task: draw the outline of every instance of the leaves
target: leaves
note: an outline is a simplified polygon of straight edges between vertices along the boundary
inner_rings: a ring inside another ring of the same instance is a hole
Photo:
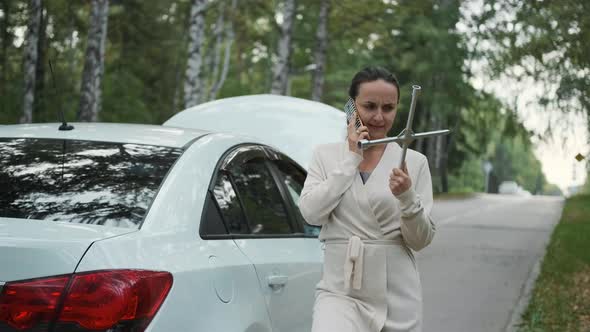
[[[590,113],[590,62],[590,49],[585,42],[590,38],[590,19],[587,14],[590,10],[590,3],[586,1],[569,0],[559,1],[531,1],[485,0],[486,6],[498,5],[504,10],[492,13],[484,13],[488,28],[479,37],[497,45],[495,49],[488,51],[494,71],[498,75],[515,66],[525,67],[528,74],[540,80],[547,80],[548,84],[547,93],[551,95],[551,102],[544,101],[544,106],[557,106],[565,111],[574,109]],[[553,97],[551,85],[557,86],[557,91]],[[565,102],[571,107],[561,107]],[[510,16],[505,13],[515,13]]]
[[[481,160],[487,158],[499,165],[495,175],[501,182],[503,175],[521,177],[531,189],[532,174],[541,170],[533,155],[528,133],[514,114],[494,96],[472,88],[469,62],[491,55],[498,72],[524,59],[532,58],[566,74],[559,76],[560,87],[556,93],[561,100],[577,98],[587,104],[589,89],[581,90],[590,75],[580,71],[590,58],[583,46],[569,31],[587,34],[587,18],[578,11],[588,5],[567,0],[565,9],[546,1],[518,2],[506,0],[486,0],[480,16],[465,17],[461,10],[462,0],[374,0],[369,3],[353,0],[330,0],[326,61],[322,101],[341,109],[345,103],[351,78],[361,68],[368,65],[381,65],[393,71],[401,82],[401,102],[392,134],[398,134],[407,120],[412,84],[420,84],[423,92],[419,98],[414,125],[415,131],[449,128],[454,131],[442,148],[435,148],[431,141],[424,141],[413,147],[428,155],[430,160],[442,160],[439,166],[431,168],[436,182],[450,174],[450,188],[470,191],[483,189]],[[103,102],[99,121],[161,123],[182,108],[184,76],[188,54],[190,0],[139,1],[110,1],[102,96]],[[232,10],[232,0],[208,0],[204,20],[202,83],[204,92],[210,92],[221,75],[214,50],[224,50],[228,40],[219,48],[216,27],[222,7],[226,26],[232,24],[234,36],[229,55],[227,77],[219,87],[217,98],[270,92],[280,33],[279,15],[282,0],[253,0],[236,2],[237,9]],[[90,6],[88,2],[54,0],[46,3],[47,27],[46,58],[51,58],[58,87],[53,91],[46,69],[44,97],[33,118],[39,122],[58,121],[58,111],[63,110],[68,120],[73,120],[78,103],[89,20]],[[27,24],[27,5],[0,0],[0,11],[9,13],[8,19],[0,15],[0,123],[16,123],[22,111],[23,51],[16,34]],[[294,97],[310,98],[320,2],[313,0],[297,0],[289,65],[288,93]],[[536,12],[559,17],[556,38],[547,38],[546,33],[553,23],[530,14]],[[490,54],[482,43],[493,38],[502,46],[502,52]],[[456,27],[462,24],[471,28],[479,39],[471,40]],[[509,9],[517,13],[509,22],[498,19],[498,14]],[[516,166],[509,170],[501,170],[500,159],[504,157]],[[526,72],[544,77],[542,67],[525,67]],[[546,54],[558,49],[571,63]],[[574,20],[567,25],[568,15],[574,15]],[[519,38],[518,32],[526,34],[528,39]],[[573,47],[556,48],[567,44]]]

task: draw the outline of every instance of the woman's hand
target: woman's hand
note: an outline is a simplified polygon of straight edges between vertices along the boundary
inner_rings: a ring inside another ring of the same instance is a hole
[[[400,195],[407,191],[411,187],[412,183],[407,169],[406,162],[404,161],[401,169],[395,167],[390,174],[389,185],[391,192],[396,196]]]
[[[348,138],[349,150],[358,154],[362,156],[362,150],[358,148],[358,142],[361,140],[369,140],[370,138],[367,126],[361,126],[357,129],[355,125],[357,118],[358,114],[355,112],[348,125]]]

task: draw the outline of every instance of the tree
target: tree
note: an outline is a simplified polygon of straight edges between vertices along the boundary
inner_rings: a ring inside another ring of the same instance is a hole
[[[204,50],[203,47],[205,39],[204,34],[204,14],[207,7],[207,0],[193,0],[190,14],[188,55],[187,66],[185,74],[184,93],[184,108],[188,108],[196,105],[201,102],[203,91],[203,86],[201,74]]]
[[[330,1],[298,0],[296,7],[285,0],[200,0],[195,8],[195,0],[164,0],[160,1],[118,0],[109,2],[108,15],[107,54],[103,61],[102,87],[89,89],[100,93],[100,120],[110,122],[162,123],[195,96],[198,103],[212,99],[248,94],[268,93],[278,81],[281,93],[303,98],[314,98],[341,109],[345,102],[351,78],[360,69],[368,65],[385,66],[396,74],[401,84],[401,103],[391,135],[398,134],[407,120],[412,84],[420,84],[423,91],[417,102],[414,131],[450,128],[453,134],[442,138],[419,141],[412,147],[427,155],[432,164],[434,191],[483,190],[482,159],[498,163],[503,156],[513,164],[511,176],[525,186],[534,178],[535,190],[544,182],[531,151],[529,133],[519,133],[519,119],[492,94],[477,90],[472,85],[469,61],[485,59],[491,55],[471,43],[472,35],[464,34],[456,28],[471,16],[461,16],[459,0],[414,1],[373,1],[369,7],[365,2],[353,0]],[[92,39],[92,7],[85,2],[55,0],[44,3],[47,26],[46,42],[38,39],[38,73],[35,80],[40,88],[47,78],[43,79],[43,54],[52,61],[58,93],[44,93],[39,104],[40,89],[36,89],[33,113],[36,121],[56,121],[56,111],[63,110],[68,120],[74,118],[80,107],[82,81],[89,82],[82,74],[87,66],[86,40]],[[24,76],[22,72],[26,43],[21,43],[17,33],[28,26],[29,13],[27,2],[0,0],[0,107],[0,123],[17,123],[22,115]],[[474,27],[492,27],[494,15],[475,17]],[[499,169],[492,177],[497,183],[506,172]],[[478,36],[487,39],[484,28]],[[285,29],[290,18],[291,30]],[[500,3],[512,0],[496,0]]]
[[[42,6],[42,0],[31,0],[29,6],[29,21],[27,29],[27,35],[25,43],[24,60],[24,93],[23,114],[20,120],[21,123],[31,123],[33,119],[33,112],[35,92],[38,52],[39,36],[39,32],[41,24]]]
[[[1,20],[0,37],[1,41],[0,52],[0,95],[4,95],[5,91],[6,78],[8,75],[8,48],[12,41],[12,40],[9,28],[10,27],[11,9],[10,2],[7,0],[2,0],[1,5],[2,5],[1,10],[3,14]]]
[[[94,0],[91,2],[90,23],[88,33],[83,74],[81,88],[80,104],[78,111],[78,121],[97,121],[101,106],[101,82],[104,71],[104,64],[105,46],[107,35],[107,28],[109,4],[109,0]]]
[[[312,100],[321,101],[323,92],[327,49],[328,47],[328,28],[327,30],[329,12],[330,0],[321,0],[320,5],[319,19],[316,37],[317,40],[314,61],[315,68],[313,74]]]
[[[217,96],[226,79],[228,74],[231,56],[231,51],[235,36],[232,20],[237,6],[237,0],[232,0],[231,9],[231,16],[227,26],[224,28],[224,24],[222,8],[220,5],[220,12],[218,21],[216,27],[217,32],[215,50],[215,60],[213,66],[212,82],[209,96],[209,100],[216,99]],[[219,63],[221,43],[222,45],[221,36],[223,29],[225,32],[225,47],[224,60],[221,69],[221,73],[218,77],[220,63]]]
[[[44,108],[45,90],[45,64],[47,60],[47,37],[48,15],[44,5],[42,3],[40,18],[40,25],[38,34],[39,38],[38,39],[36,69],[34,95],[34,104],[33,111],[36,117],[41,114]]]
[[[283,9],[281,12],[282,21],[281,28],[281,32],[277,48],[278,58],[273,68],[273,75],[271,91],[272,94],[278,94],[285,95],[287,91],[289,75],[289,61],[291,53],[291,42],[292,38],[293,22],[295,14],[295,0],[285,0],[283,4]]]
[[[564,111],[579,111],[590,115],[590,49],[586,42],[590,37],[590,18],[587,14],[590,10],[590,2],[574,0],[548,1],[485,0],[481,17],[489,18],[479,31],[480,38],[492,43],[493,47],[485,53],[491,60],[493,72],[497,75],[504,74],[519,79],[526,76],[534,78],[538,82],[542,82],[545,90],[544,95],[540,100],[540,105],[551,107]]]

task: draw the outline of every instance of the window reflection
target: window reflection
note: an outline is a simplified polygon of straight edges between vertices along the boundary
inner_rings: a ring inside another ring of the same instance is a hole
[[[309,225],[302,216],[298,206],[300,195],[307,175],[295,165],[293,163],[286,160],[276,160],[275,164],[282,175],[284,181],[291,198],[296,208],[296,213],[297,217],[304,226],[304,233],[308,235],[317,236],[320,234],[321,227]]]
[[[249,230],[241,209],[240,203],[229,178],[228,174],[220,173],[213,191],[214,196],[220,209],[227,227],[231,233],[245,234],[249,233]]]
[[[140,224],[164,177],[174,162],[181,155],[182,150],[173,148],[147,145],[44,139],[5,139],[0,139],[0,217],[35,219],[125,227],[136,227]]]
[[[292,232],[291,228],[288,222],[288,216],[280,193],[268,168],[264,163],[264,159],[260,158],[255,158],[243,164],[234,166],[230,170],[235,185],[253,234],[287,234]]]

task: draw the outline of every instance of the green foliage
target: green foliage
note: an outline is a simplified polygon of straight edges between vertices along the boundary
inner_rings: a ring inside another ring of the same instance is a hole
[[[485,175],[482,170],[482,161],[473,157],[464,161],[461,165],[461,167],[451,173],[449,182],[451,183],[450,188],[450,192],[483,192],[485,189]]]
[[[523,326],[518,330],[523,332],[536,331],[587,331],[588,325],[587,314],[590,309],[590,302],[588,298],[590,291],[590,284],[587,279],[590,271],[590,243],[586,235],[590,232],[590,195],[578,195],[567,200],[564,209],[561,220],[553,232],[530,303],[523,317]]]
[[[580,191],[580,193],[585,194],[590,194],[590,172],[588,172],[586,178],[586,180]],[[587,160],[586,162],[588,162]]]
[[[563,192],[561,190],[557,185],[548,183],[545,183],[545,185],[543,187],[542,193],[546,195],[561,196],[563,196]]]
[[[547,97],[540,101],[542,105],[553,106],[565,111],[576,110],[590,113],[590,49],[585,41],[590,40],[590,18],[587,14],[590,10],[590,2],[576,0],[540,1],[485,0],[483,16],[488,17],[487,28],[482,31],[483,36],[499,46],[492,51],[493,63],[496,73],[505,73],[507,68],[520,67],[528,75],[545,82]]]
[[[368,65],[382,65],[393,71],[401,83],[401,102],[395,125],[390,134],[397,134],[405,124],[409,110],[411,85],[418,84],[424,89],[417,106],[414,126],[416,131],[451,128],[453,133],[437,153],[431,139],[414,146],[433,160],[438,155],[449,155],[436,167],[431,167],[436,190],[481,191],[484,187],[481,160],[490,160],[495,164],[498,180],[513,179],[533,192],[545,185],[538,162],[533,155],[528,133],[511,112],[495,96],[473,89],[467,63],[480,54],[466,47],[467,37],[456,30],[457,23],[462,19],[459,0],[375,1],[369,3],[353,0],[332,1],[328,24],[328,45],[323,102],[341,109],[346,100],[349,81],[359,69]],[[110,1],[104,77],[102,83],[102,108],[98,120],[111,122],[162,123],[182,107],[184,77],[187,58],[188,20],[191,0],[139,1]],[[202,76],[206,95],[214,82],[213,51],[216,45],[215,24],[220,13],[220,2],[225,1],[223,12],[226,22],[232,21],[235,35],[227,78],[217,98],[269,92],[271,84],[271,71],[280,29],[275,16],[281,0],[260,0],[238,1],[236,10],[230,10],[230,0],[211,0],[205,12],[204,62]],[[89,3],[63,0],[46,1],[46,42],[43,47],[45,56],[41,61],[40,87],[33,117],[35,122],[58,122],[61,109],[69,120],[76,119],[88,26]],[[17,123],[22,111],[22,62],[23,46],[14,42],[17,38],[16,32],[25,29],[28,16],[27,4],[2,0],[0,11],[9,13],[0,17],[0,123]],[[289,88],[289,95],[310,99],[311,85],[319,7],[318,0],[298,0],[294,25]],[[53,86],[47,63],[52,60],[57,88]],[[449,187],[442,185],[448,173]]]

